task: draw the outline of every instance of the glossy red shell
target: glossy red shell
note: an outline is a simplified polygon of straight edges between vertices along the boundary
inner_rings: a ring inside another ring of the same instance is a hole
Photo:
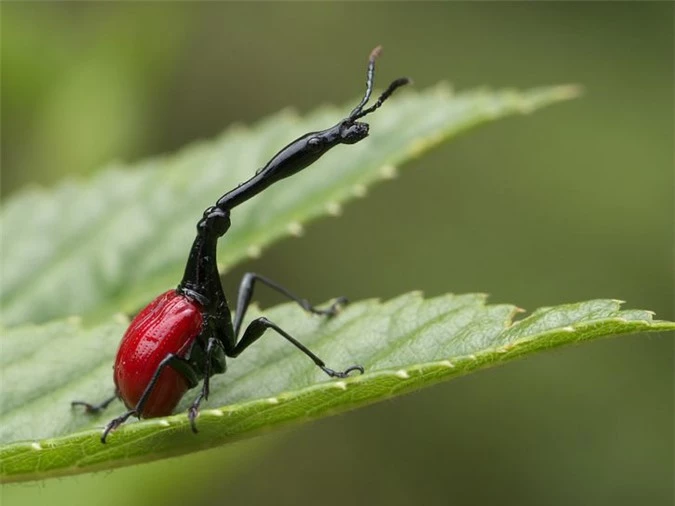
[[[118,350],[114,367],[114,382],[125,405],[131,410],[136,405],[162,360],[170,353],[184,358],[201,330],[203,319],[200,306],[194,301],[172,290],[161,295],[154,300],[134,318],[122,339]],[[141,414],[145,418],[169,415],[188,389],[188,383],[182,374],[169,366],[164,368]]]

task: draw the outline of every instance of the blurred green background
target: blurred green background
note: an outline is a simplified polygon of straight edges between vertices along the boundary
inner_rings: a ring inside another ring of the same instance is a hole
[[[378,83],[409,74],[420,89],[448,79],[457,87],[524,87],[573,82],[585,86],[583,98],[527,116],[504,120],[464,136],[405,167],[398,179],[375,188],[367,198],[348,205],[342,218],[313,222],[303,238],[284,241],[224,277],[231,296],[245,270],[264,273],[317,302],[344,293],[352,298],[389,297],[417,288],[432,296],[446,292],[489,292],[494,302],[511,302],[527,309],[597,297],[619,298],[673,320],[673,3],[254,3],[2,3],[2,197],[31,184],[52,185],[66,177],[84,177],[112,159],[129,160],[169,152],[191,141],[214,136],[232,122],[250,122],[290,105],[303,112],[323,103],[343,103],[361,93],[364,58],[375,44],[384,44]],[[393,401],[200,454],[111,472],[2,488],[3,505],[269,504],[506,505],[667,505],[673,501],[673,336],[652,335],[625,337],[549,353],[466,377]],[[261,289],[257,297],[264,307],[280,301]]]

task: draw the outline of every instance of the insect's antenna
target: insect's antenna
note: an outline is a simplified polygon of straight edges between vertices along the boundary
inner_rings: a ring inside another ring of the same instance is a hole
[[[349,116],[350,118],[355,116],[360,113],[362,109],[371,97],[373,87],[373,83],[375,67],[375,61],[382,51],[382,46],[376,46],[371,52],[369,58],[369,62],[367,70],[366,91],[364,96],[360,103],[356,106]]]
[[[377,100],[376,103],[367,109],[361,111],[356,114],[352,113],[350,116],[351,119],[355,120],[363,117],[371,113],[380,107],[394,92],[398,88],[412,82],[410,78],[404,77],[403,78],[399,78],[393,81]]]

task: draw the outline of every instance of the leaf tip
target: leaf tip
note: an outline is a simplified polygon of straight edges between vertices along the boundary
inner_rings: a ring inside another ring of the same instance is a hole
[[[304,228],[300,222],[295,221],[288,224],[287,229],[290,234],[295,237],[299,237],[303,235],[304,231]]]
[[[367,194],[367,187],[363,184],[355,184],[352,189],[352,193],[355,197],[360,198],[365,197]]]
[[[293,107],[284,107],[279,111],[277,115],[281,118],[286,119],[290,121],[298,121],[300,118],[298,111]]]
[[[382,179],[389,180],[396,178],[398,174],[397,168],[393,165],[386,164],[380,167],[379,171]]]
[[[409,144],[408,149],[408,155],[412,158],[417,158],[423,154],[427,149],[430,144],[433,144],[427,139],[416,139]]]
[[[247,249],[246,251],[249,258],[255,259],[260,257],[262,252],[262,250],[260,246],[254,245],[250,245]]]
[[[249,127],[243,123],[239,122],[236,122],[229,125],[223,133],[222,137],[227,137],[225,136],[229,134],[234,135],[240,135],[246,133],[250,131]]]
[[[440,81],[433,87],[433,91],[437,97],[445,99],[451,99],[454,95],[454,88],[452,84],[446,81]]]
[[[336,217],[336,216],[340,216],[342,213],[342,207],[340,203],[336,201],[331,201],[326,204],[326,211],[327,211],[329,215]]]
[[[567,100],[577,98],[584,94],[584,86],[577,84],[568,84],[564,85],[556,86],[554,96],[561,100]]]

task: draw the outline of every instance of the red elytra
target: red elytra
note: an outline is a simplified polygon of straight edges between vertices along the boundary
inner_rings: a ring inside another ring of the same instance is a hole
[[[128,409],[134,409],[162,360],[169,354],[185,357],[201,330],[203,321],[202,310],[199,304],[174,290],[170,290],[156,298],[134,318],[122,339],[118,350],[114,367],[114,381],[120,397]],[[140,416],[145,418],[169,415],[184,395],[188,389],[188,384],[183,375],[170,367],[165,366]]]

